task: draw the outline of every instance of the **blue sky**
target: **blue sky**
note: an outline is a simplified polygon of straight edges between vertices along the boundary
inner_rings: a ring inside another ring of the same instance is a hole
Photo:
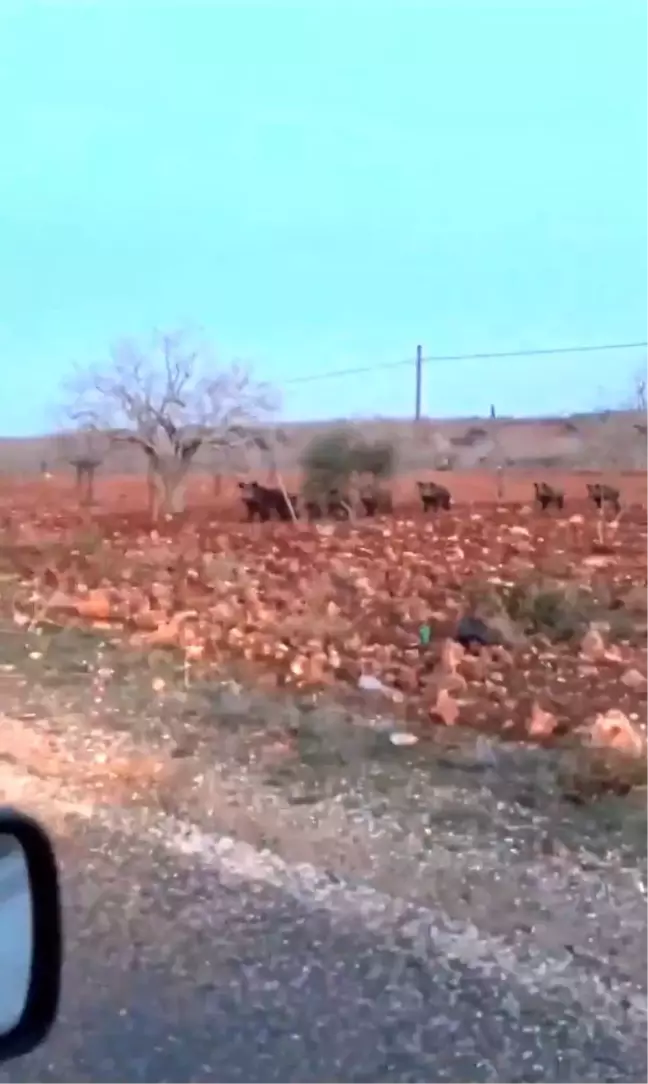
[[[222,359],[251,359],[259,376],[284,386],[284,417],[407,414],[413,400],[412,373],[407,367],[290,385],[290,379],[327,370],[393,362],[413,356],[418,341],[430,355],[646,339],[646,5],[644,0],[292,0],[40,0],[2,0],[0,7],[0,128],[4,161],[0,176],[0,434],[40,433],[53,425],[60,381],[73,363],[101,359],[114,338],[190,322],[205,329]],[[441,362],[426,370],[423,408],[432,415],[485,413],[493,400],[501,412],[529,413],[615,405],[631,392],[632,375],[646,359],[639,351],[510,362]]]

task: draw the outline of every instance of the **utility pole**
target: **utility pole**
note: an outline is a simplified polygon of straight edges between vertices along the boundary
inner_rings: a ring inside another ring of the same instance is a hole
[[[418,344],[416,351],[416,378],[415,401],[415,421],[421,421],[421,416],[422,381],[422,366],[423,362],[422,351],[422,346]]]

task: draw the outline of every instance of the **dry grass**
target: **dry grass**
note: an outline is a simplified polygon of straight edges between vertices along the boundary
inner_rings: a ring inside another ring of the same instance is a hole
[[[283,465],[288,472],[295,470],[309,441],[335,425],[351,424],[368,440],[386,440],[394,443],[401,471],[405,474],[424,470],[432,465],[437,454],[448,452],[455,456],[458,469],[471,470],[483,463],[485,471],[491,471],[501,462],[509,462],[518,469],[541,470],[547,468],[566,470],[589,468],[619,471],[645,468],[646,459],[646,438],[636,427],[645,423],[645,416],[637,411],[615,411],[546,419],[488,418],[423,419],[418,423],[405,419],[371,418],[337,422],[281,424],[289,440],[282,452]],[[44,460],[55,473],[63,467],[58,437],[47,436],[40,438],[0,438],[0,473],[35,475]],[[142,470],[141,456],[123,448],[112,453],[107,467],[111,474],[139,474]],[[212,466],[206,452],[198,457],[199,464]]]

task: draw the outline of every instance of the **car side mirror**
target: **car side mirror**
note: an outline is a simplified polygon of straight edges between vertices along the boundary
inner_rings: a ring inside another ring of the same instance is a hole
[[[0,1063],[28,1053],[45,1039],[57,1015],[62,965],[62,935],[59,878],[54,849],[46,831],[34,820],[15,810],[0,807]]]

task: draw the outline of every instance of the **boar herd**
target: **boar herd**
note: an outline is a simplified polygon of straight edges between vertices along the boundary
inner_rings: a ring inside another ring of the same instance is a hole
[[[361,509],[365,518],[393,513],[393,502],[390,492],[378,486],[368,486],[361,488],[354,503],[349,494],[334,488],[316,499],[304,497],[253,481],[238,483],[248,522],[266,522],[274,518],[287,522],[302,517],[312,522],[324,519],[345,520]],[[416,485],[423,512],[451,510],[452,498],[448,487],[430,481],[424,482],[418,481]],[[587,499],[601,511],[607,506],[618,513],[621,507],[619,489],[606,484],[587,484]],[[565,491],[543,482],[534,482],[535,502],[544,512],[552,507],[562,511],[565,503]]]
[[[288,493],[277,487],[269,487],[253,481],[238,483],[249,523],[255,521],[265,522],[274,517],[284,521],[302,518],[302,514],[311,522],[327,518],[339,520],[350,519],[354,508],[351,496],[334,487],[321,496],[299,498],[296,494]],[[358,502],[365,516],[370,518],[394,512],[391,494],[382,488],[369,486],[359,489]],[[449,502],[449,492],[445,491]]]
[[[618,488],[603,483],[588,483],[586,487],[588,500],[601,512],[606,506],[618,514],[621,508],[620,493]],[[536,482],[534,485],[536,502],[543,511],[553,506],[560,510],[564,508],[565,499],[564,490],[552,486],[545,482]]]

